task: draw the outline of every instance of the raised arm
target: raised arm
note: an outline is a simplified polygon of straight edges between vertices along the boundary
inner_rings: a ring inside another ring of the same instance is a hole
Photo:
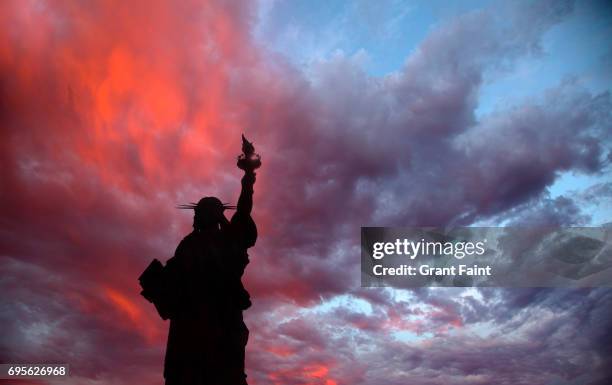
[[[237,166],[244,171],[244,175],[241,181],[241,191],[237,206],[237,210],[231,220],[232,230],[243,247],[247,249],[253,246],[257,238],[257,228],[251,216],[251,212],[253,207],[253,187],[256,179],[255,170],[261,166],[260,156],[254,152],[254,146],[242,136],[243,143],[242,147],[243,153],[238,158]],[[245,251],[246,262],[243,267],[248,263],[248,256]]]
[[[253,207],[253,195],[254,191],[253,186],[255,182],[256,178],[255,173],[251,170],[247,170],[242,178],[241,183],[241,192],[238,200],[237,209],[237,215],[250,215]]]
[[[243,152],[238,158],[237,166],[245,172],[245,173],[242,179],[242,188],[237,207],[237,214],[242,215],[250,215],[253,204],[253,186],[255,182],[255,170],[261,166],[260,156],[256,154],[253,144],[246,139],[243,134],[242,139],[242,150]]]

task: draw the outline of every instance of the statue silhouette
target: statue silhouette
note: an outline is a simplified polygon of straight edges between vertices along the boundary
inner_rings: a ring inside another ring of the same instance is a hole
[[[236,207],[224,204],[217,197],[204,197],[199,202],[180,206],[179,208],[194,209],[193,231],[180,242],[173,257],[168,260],[165,267],[155,259],[139,278],[143,290],[141,294],[154,304],[163,319],[171,319],[164,367],[165,385],[247,385],[244,367],[245,350],[249,332],[243,320],[243,311],[251,306],[250,296],[240,280],[249,261],[247,249],[255,245],[257,234],[256,226],[250,214],[253,206],[253,187],[256,178],[254,170],[262,164],[258,155],[254,153],[254,146],[243,137],[243,153],[238,159],[238,167],[244,170],[241,193]],[[229,222],[223,213],[228,209],[237,209]]]

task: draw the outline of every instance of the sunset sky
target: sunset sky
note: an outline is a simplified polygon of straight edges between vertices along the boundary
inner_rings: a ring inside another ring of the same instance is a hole
[[[591,226],[612,223],[612,8],[607,1],[243,1],[76,1],[0,0],[0,350],[0,363],[69,363],[71,378],[18,384],[104,385],[163,384],[162,367],[168,325],[139,293],[138,276],[154,257],[165,262],[192,227],[191,213],[174,207],[212,194],[235,204],[239,193],[241,172],[235,167],[242,132],[254,143],[263,160],[255,188],[254,218],[260,231],[244,280],[254,302],[244,318],[251,332],[246,352],[249,385],[473,385],[608,385],[612,366],[612,289],[524,289],[426,288],[415,290],[360,287],[360,226],[528,225]]]

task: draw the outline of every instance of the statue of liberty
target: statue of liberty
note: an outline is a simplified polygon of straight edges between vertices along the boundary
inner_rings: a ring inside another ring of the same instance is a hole
[[[238,159],[238,167],[244,170],[241,192],[236,206],[224,204],[217,197],[204,197],[197,202],[179,206],[179,208],[194,210],[193,231],[180,242],[173,257],[168,260],[165,267],[156,259],[139,278],[143,289],[142,295],[155,305],[163,319],[171,319],[165,358],[164,373],[165,385],[246,385],[245,363],[245,350],[249,332],[243,320],[243,311],[251,306],[250,296],[240,280],[249,261],[247,250],[255,244],[257,237],[257,228],[251,216],[256,169],[261,165],[259,155],[255,154],[253,145],[243,137],[243,152]],[[230,220],[226,219],[224,211],[236,209]]]

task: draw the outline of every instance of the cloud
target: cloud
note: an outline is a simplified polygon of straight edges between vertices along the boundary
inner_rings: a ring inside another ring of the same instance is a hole
[[[233,167],[243,130],[264,157],[255,192],[255,215],[261,237],[252,254],[245,282],[255,301],[246,316],[251,332],[247,364],[252,384],[395,384],[548,383],[555,376],[568,381],[589,372],[593,381],[603,378],[608,360],[609,291],[434,290],[396,291],[358,288],[358,227],[362,225],[426,225],[465,224],[531,207],[518,216],[529,223],[536,214],[550,222],[577,223],[583,215],[574,200],[547,199],[547,190],[560,172],[602,173],[609,157],[610,94],[593,94],[572,80],[512,108],[477,118],[478,94],[484,82],[505,72],[519,57],[542,54],[541,36],[571,13],[571,3],[546,1],[467,13],[437,25],[399,71],[377,78],[363,72],[360,56],[333,55],[302,71],[252,39],[256,10],[252,4],[141,2],[110,5],[104,2],[72,3],[2,2],[0,59],[3,139],[0,143],[1,207],[3,214],[0,238],[3,335],[0,360],[9,361],[68,361],[76,384],[160,383],[166,325],[140,296],[136,278],[154,256],[165,261],[190,227],[190,217],[173,206],[213,194],[231,202],[238,196],[239,174]]]

